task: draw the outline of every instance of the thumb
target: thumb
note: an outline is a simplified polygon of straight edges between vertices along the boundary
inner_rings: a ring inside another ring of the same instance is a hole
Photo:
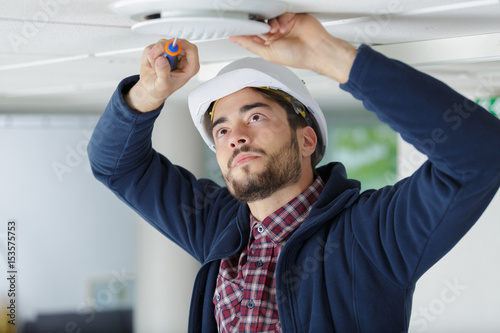
[[[154,68],[157,75],[159,79],[165,79],[170,77],[170,70],[171,72],[170,65],[168,59],[162,56],[159,57],[155,59]]]
[[[269,47],[265,43],[263,39],[257,36],[233,36],[228,39],[232,42],[235,43],[249,51],[258,55],[265,59],[266,59],[269,53]]]
[[[170,65],[168,59],[162,56],[161,56],[156,59],[154,64],[155,68],[154,69],[156,73],[155,88],[159,91],[167,91],[172,89],[172,82]]]
[[[170,69],[168,61],[165,57],[160,56],[155,59],[150,70],[149,75],[144,75],[144,78],[141,78],[149,95],[155,99],[165,99],[173,92],[170,74]]]

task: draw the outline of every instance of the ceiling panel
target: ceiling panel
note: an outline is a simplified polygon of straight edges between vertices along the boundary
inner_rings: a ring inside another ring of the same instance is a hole
[[[25,34],[23,29],[25,23],[18,21],[4,21],[0,20],[0,30],[10,32],[6,34],[0,34],[0,46],[3,54],[11,55],[15,61],[17,54],[33,54],[43,56],[49,55],[62,56],[84,54],[123,49],[145,45],[156,39],[149,36],[139,36],[133,33],[127,27],[115,27],[91,25],[65,24],[60,23],[52,24],[48,24],[41,29],[29,34]]]
[[[427,40],[491,33],[497,33],[500,29],[500,6],[498,2],[494,5],[482,6],[456,10],[450,10],[418,15],[391,14],[375,15],[339,20],[329,20],[328,15],[322,14],[317,15],[325,25],[331,34],[347,40],[356,44],[362,43],[375,44],[398,43],[403,42]]]
[[[114,1],[91,0],[19,0],[0,2],[0,31],[6,32],[0,35],[0,112],[77,112],[101,112],[115,86],[121,78],[138,72],[140,55],[145,46],[156,41],[159,37],[139,35],[130,30],[133,21],[115,14],[108,6]],[[370,44],[389,56],[408,61],[422,69],[441,77],[463,93],[474,94],[475,87],[482,85],[479,73],[489,73],[497,71],[500,59],[500,40],[498,19],[500,10],[499,1],[483,0],[473,1],[433,0],[414,1],[410,0],[315,1],[287,0],[289,11],[314,13],[325,25],[330,33],[356,44],[363,42]],[[217,71],[225,62],[252,54],[225,40],[197,42],[202,63],[200,75],[172,98],[184,99],[191,88]],[[300,72],[324,109],[333,110],[359,106],[354,100],[342,92],[334,82],[314,74]],[[460,54],[466,54],[465,58],[452,60],[438,54],[445,51],[434,48],[432,41],[441,45],[463,36],[471,36],[473,41],[455,50]],[[219,5],[235,6],[252,0],[210,0],[215,9]],[[167,0],[174,6],[189,6],[194,0],[177,1]],[[430,50],[437,54],[441,62],[432,64],[428,61]],[[467,59],[468,55],[463,51],[472,46],[477,51],[473,59]],[[496,48],[483,47],[478,41],[488,35],[487,43],[492,43]],[[497,84],[491,82],[489,91],[493,94],[499,93]],[[456,62],[468,64],[462,66]]]
[[[2,1],[0,4],[0,17],[4,19],[26,21],[50,22],[89,25],[116,26],[127,26],[131,24],[131,20],[116,15],[108,6],[115,1],[101,0],[21,0],[17,1]]]

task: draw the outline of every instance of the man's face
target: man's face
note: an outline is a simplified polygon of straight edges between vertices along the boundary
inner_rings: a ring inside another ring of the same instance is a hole
[[[302,172],[301,163],[301,156],[296,133],[291,131],[285,110],[276,103],[266,98],[252,89],[246,88],[219,100],[214,109],[213,126],[212,134],[215,142],[217,160],[225,182],[232,194],[240,201],[251,202],[267,198],[276,191],[294,183],[298,181]]]

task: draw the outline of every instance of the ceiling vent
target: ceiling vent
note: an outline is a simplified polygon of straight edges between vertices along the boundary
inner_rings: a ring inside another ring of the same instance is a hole
[[[278,1],[260,0],[245,1],[227,0],[208,1],[204,0],[179,1],[139,0],[125,0],[111,4],[111,9],[123,16],[138,21],[131,28],[134,32],[170,38],[176,37],[191,40],[189,41],[222,39],[237,35],[258,35],[268,32],[270,27],[265,20],[278,16],[287,11],[287,4]]]

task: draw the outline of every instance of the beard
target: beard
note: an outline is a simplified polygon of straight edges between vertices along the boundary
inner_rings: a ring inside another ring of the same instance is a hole
[[[222,175],[227,186],[232,195],[238,200],[242,202],[252,202],[268,198],[275,192],[299,181],[302,171],[300,155],[296,133],[292,130],[291,140],[283,145],[278,151],[273,154],[268,155],[262,149],[256,149],[245,146],[235,150],[227,165],[231,165],[233,159],[241,152],[253,152],[261,154],[267,160],[263,170],[259,173],[251,174],[249,165],[245,165],[241,167],[246,176],[245,179],[237,180],[232,177],[230,171]]]

